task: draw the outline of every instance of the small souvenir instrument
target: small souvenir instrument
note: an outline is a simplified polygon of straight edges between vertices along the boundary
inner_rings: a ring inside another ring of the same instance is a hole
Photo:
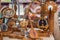
[[[15,13],[13,17],[16,19],[18,18],[16,14],[17,8],[16,3],[17,5],[17,1],[15,0],[13,0],[14,4],[14,7]]]
[[[27,20],[23,20],[20,22],[20,26],[23,28],[26,28],[28,24],[28,21]]]
[[[30,15],[29,17],[31,28],[29,34],[31,38],[38,38],[38,34],[36,30],[34,30],[31,20]]]
[[[46,16],[44,10],[45,10],[44,7],[45,9],[45,4],[42,5],[42,10],[41,14],[40,19],[38,22],[38,27],[43,30],[43,31],[48,29],[48,21],[47,23],[48,19],[47,21],[48,18],[44,17]]]
[[[48,28],[48,24],[47,20],[44,15],[44,12],[42,12],[40,20],[38,22],[39,28],[45,30],[49,29]]]
[[[48,28],[48,24],[46,19],[40,19],[39,22],[39,28],[45,30],[49,29]]]

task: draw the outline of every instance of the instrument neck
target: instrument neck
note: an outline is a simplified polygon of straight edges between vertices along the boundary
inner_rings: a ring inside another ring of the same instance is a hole
[[[31,17],[29,15],[29,19],[31,28],[33,28]]]
[[[16,4],[17,4],[16,0],[14,0],[14,9],[15,11],[14,18],[18,18],[16,14],[17,8]]]

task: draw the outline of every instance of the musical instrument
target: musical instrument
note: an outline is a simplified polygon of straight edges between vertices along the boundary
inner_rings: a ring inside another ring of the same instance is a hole
[[[32,15],[30,16],[32,20],[34,20],[40,17],[40,15],[39,15],[41,12],[41,6],[39,5],[34,5],[34,3],[30,3],[28,8],[26,8],[25,14],[26,12],[27,16],[30,11]],[[38,4],[38,3],[37,2],[37,4]],[[34,6],[34,7],[33,8],[33,6]]]
[[[45,16],[44,8],[45,8],[43,3],[42,7],[42,11],[40,19],[38,22],[38,24],[39,28],[44,30],[44,31],[48,29],[48,21],[47,23],[48,19],[47,21],[48,18],[45,18],[46,14]]]
[[[16,4],[17,4],[16,0],[13,0],[14,4],[14,7],[15,13],[13,17],[16,19],[18,18],[16,14],[17,8]]]
[[[33,38],[38,38],[38,34],[36,30],[34,30],[31,20],[30,15],[29,17],[31,28],[29,34],[30,37]]]
[[[40,19],[38,22],[39,28],[44,30],[48,30],[48,24],[47,20],[43,18],[44,19]]]
[[[9,6],[4,6],[1,10],[2,13],[4,18],[10,18],[14,16],[15,12],[13,9],[8,7]]]
[[[28,24],[28,21],[27,20],[23,20],[20,22],[20,26],[23,28],[26,28]]]
[[[47,19],[43,18],[38,21],[39,28],[44,30],[48,30],[48,24]]]
[[[3,17],[8,18],[10,18],[14,16],[15,11],[14,10],[10,8],[5,8],[7,9],[4,9],[2,13],[3,13]]]

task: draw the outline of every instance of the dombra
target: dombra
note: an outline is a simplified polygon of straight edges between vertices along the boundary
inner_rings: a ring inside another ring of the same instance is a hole
[[[30,16],[29,15],[30,26],[31,24],[31,29],[29,33],[30,38],[38,38],[38,34],[36,30],[34,30],[32,23]]]
[[[31,29],[29,33],[31,33],[28,35],[32,38],[38,38],[38,34],[36,30],[32,29]]]

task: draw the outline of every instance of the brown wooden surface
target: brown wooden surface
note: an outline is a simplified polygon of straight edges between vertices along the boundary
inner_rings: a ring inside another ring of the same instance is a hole
[[[25,37],[21,40],[43,40],[43,38],[33,39],[29,38],[25,38]]]
[[[0,40],[3,40],[3,36],[1,32],[0,33]]]
[[[49,21],[49,29],[51,33],[54,33],[54,15],[52,15]]]

